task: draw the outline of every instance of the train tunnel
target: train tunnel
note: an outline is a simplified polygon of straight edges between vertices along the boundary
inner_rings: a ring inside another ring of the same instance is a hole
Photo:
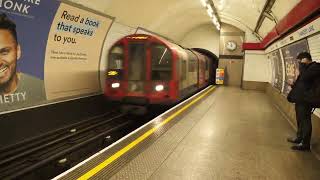
[[[90,0],[53,0],[49,1],[33,0],[24,1],[2,0],[0,7],[0,179],[163,179],[320,179],[320,116],[319,91],[317,96],[313,94],[319,86],[320,69],[316,67],[320,61],[320,0],[164,0],[160,1],[140,0]],[[298,93],[304,100],[293,102],[290,97],[294,89],[308,71],[314,67],[311,80],[303,82],[306,88]],[[128,114],[128,112],[138,112],[142,106],[144,115]],[[123,111],[123,106],[130,107],[130,111]],[[304,61],[308,65],[302,70]]]

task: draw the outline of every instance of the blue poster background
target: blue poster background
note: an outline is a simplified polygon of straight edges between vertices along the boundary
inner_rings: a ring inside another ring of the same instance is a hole
[[[18,65],[17,70],[24,73],[31,75],[43,80],[44,78],[44,63],[45,57],[46,47],[48,36],[52,23],[54,17],[59,6],[61,2],[57,0],[41,0],[39,5],[30,4],[26,1],[20,0],[11,0],[11,1],[30,5],[29,12],[27,16],[22,13],[17,12],[9,9],[5,9],[4,7],[0,7],[0,13],[4,13],[12,20],[16,23],[16,29],[19,42],[21,46],[22,56],[18,61]]]

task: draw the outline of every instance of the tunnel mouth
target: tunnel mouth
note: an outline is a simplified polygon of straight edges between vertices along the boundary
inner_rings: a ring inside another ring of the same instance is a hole
[[[216,74],[216,72],[215,72],[218,67],[219,62],[219,58],[213,53],[210,51],[206,49],[200,48],[191,48],[192,50],[202,54],[208,57],[213,61],[212,64],[213,68],[211,68],[211,71],[209,73],[209,83],[211,84],[215,84]]]

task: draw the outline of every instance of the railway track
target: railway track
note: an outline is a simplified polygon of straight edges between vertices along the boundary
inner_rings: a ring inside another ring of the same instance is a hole
[[[129,116],[116,111],[112,111],[98,116],[93,117],[71,125],[25,141],[19,143],[2,149],[0,149],[0,179],[19,179],[23,176],[23,179],[47,179],[52,177],[74,165],[101,149],[107,146],[117,139],[122,137],[125,132],[133,121],[130,121]]]

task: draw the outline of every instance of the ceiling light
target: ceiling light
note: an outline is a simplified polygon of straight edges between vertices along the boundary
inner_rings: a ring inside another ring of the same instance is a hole
[[[216,27],[219,31],[221,29],[220,24],[216,25]]]
[[[200,0],[201,3],[203,7],[206,7],[207,3],[207,0]]]
[[[211,19],[213,23],[219,31],[221,27],[220,28],[220,24],[218,18],[218,14],[215,13],[213,9],[214,9],[214,4],[212,4],[209,2],[207,1],[209,0],[200,0],[201,4],[205,7],[206,7],[207,14],[208,14]],[[220,3],[225,1],[221,0],[220,0],[221,1]]]
[[[208,12],[213,13],[213,10],[210,4],[208,4],[207,7],[207,12],[210,13]]]
[[[217,25],[218,23],[218,22],[215,16],[214,16],[212,20],[213,24]]]
[[[213,21],[218,22],[216,16],[213,16]]]

